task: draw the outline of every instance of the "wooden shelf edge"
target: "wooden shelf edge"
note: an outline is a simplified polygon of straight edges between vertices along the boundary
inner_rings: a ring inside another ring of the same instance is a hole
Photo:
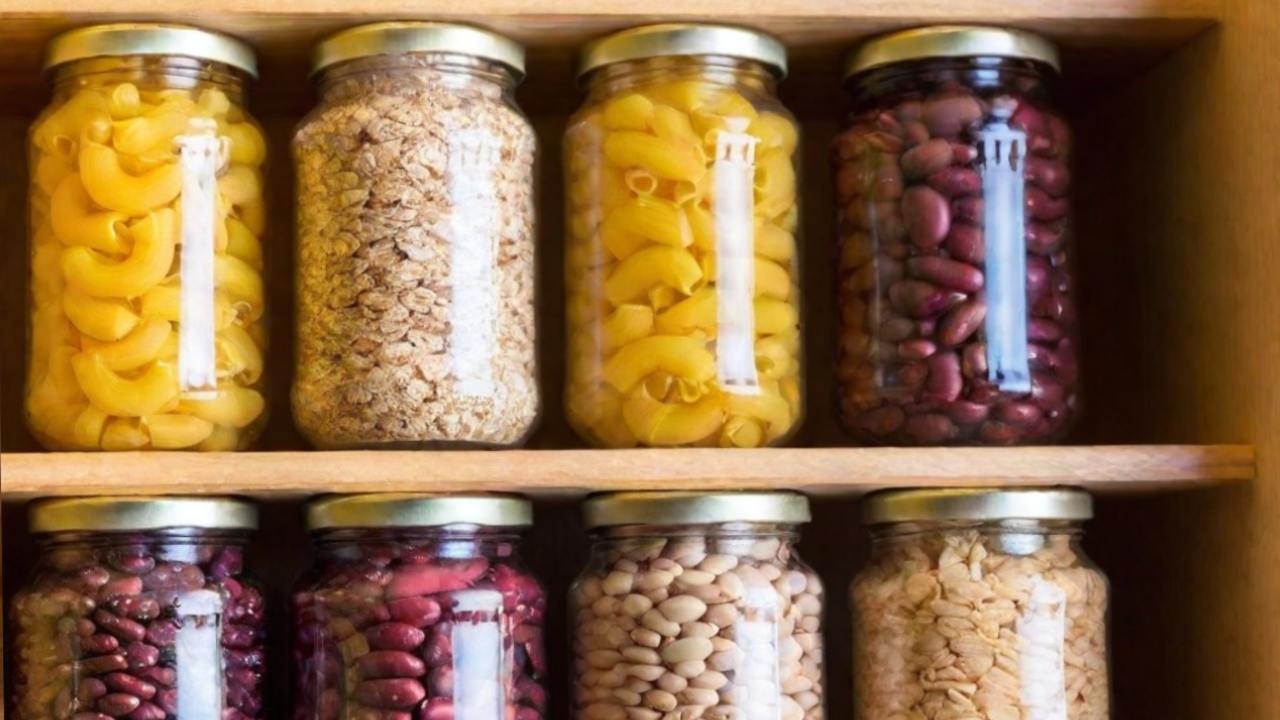
[[[1077,485],[1099,492],[1147,492],[1210,486],[1255,478],[1254,447],[1245,445],[1135,445],[1010,448],[793,448],[750,450],[693,449],[604,451],[600,450],[264,452],[220,454],[148,453],[97,454],[77,453],[9,453],[0,455],[0,497],[8,501],[48,495],[153,494],[238,494],[262,497],[299,497],[326,492],[431,491],[508,491],[544,496],[572,496],[600,490],[790,488],[818,495],[857,495],[879,488],[901,486],[1022,486]]]

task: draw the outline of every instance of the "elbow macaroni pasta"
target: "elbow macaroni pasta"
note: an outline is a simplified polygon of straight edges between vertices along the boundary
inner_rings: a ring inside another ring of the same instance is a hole
[[[586,106],[574,118],[567,133],[565,153],[568,193],[566,261],[569,348],[566,406],[571,424],[588,442],[605,447],[662,446],[756,447],[784,442],[797,425],[802,412],[796,225],[796,124],[760,86],[713,79],[691,62],[688,67],[638,81]],[[754,321],[750,342],[718,346],[721,293],[717,256],[718,207],[716,200],[716,150],[724,132],[748,135],[754,143],[754,162],[744,191],[752,194],[751,215],[736,221],[750,239],[752,254],[728,268],[749,268],[746,314]],[[724,364],[755,366],[755,385],[722,387],[720,377]],[[747,355],[741,358],[718,357],[719,352]]]
[[[222,90],[207,83],[191,89],[145,87],[106,77],[82,81],[38,119],[31,132],[32,300],[29,376],[25,402],[29,423],[42,445],[57,450],[242,449],[252,441],[264,421],[262,233],[265,220],[261,171],[267,148],[261,132]],[[213,296],[217,389],[185,394],[180,386],[178,361],[182,282],[182,169],[174,139],[187,133],[193,118],[211,119],[228,146],[227,163],[220,172],[214,222]]]

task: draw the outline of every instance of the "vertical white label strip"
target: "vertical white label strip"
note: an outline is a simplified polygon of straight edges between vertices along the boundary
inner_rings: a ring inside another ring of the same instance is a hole
[[[1067,710],[1065,666],[1065,616],[1067,600],[1065,591],[1057,585],[1038,577],[1033,580],[1027,604],[1016,625],[1018,642],[1020,678],[1019,693],[1026,720],[1067,720]]]
[[[217,175],[227,161],[227,144],[216,135],[218,125],[208,118],[191,118],[186,134],[176,137],[182,176],[180,231],[181,250],[179,274],[180,288],[180,311],[178,368],[180,389],[192,397],[210,396],[217,391],[214,246],[217,194]]]
[[[717,338],[716,344],[718,383],[725,392],[754,395],[759,393],[754,344],[754,158],[757,139],[747,133],[722,131],[717,134],[713,174],[713,207],[716,253]]]
[[[745,690],[740,707],[744,708],[747,720],[777,720],[782,717],[780,679],[781,660],[778,615],[778,595],[770,585],[757,585],[746,588],[744,616],[735,623],[735,638],[744,654],[742,665],[735,675],[736,681]]]
[[[222,648],[220,643],[223,600],[219,593],[209,590],[198,590],[181,594],[176,604],[177,619],[180,625],[175,636],[175,645],[177,677],[177,716],[183,720],[221,720],[225,696]]]
[[[482,130],[464,129],[452,134],[448,163],[448,188],[452,207],[450,247],[450,323],[449,354],[456,383],[454,391],[463,396],[485,397],[494,394],[493,359],[496,349],[496,324],[499,303],[496,269],[497,245],[495,176],[500,160],[500,148],[492,136]]]
[[[502,594],[494,590],[467,590],[453,593],[455,619],[452,630],[454,701],[454,720],[502,720],[505,716],[504,688],[507,684],[506,671],[503,661],[503,642],[501,629],[503,602]]]

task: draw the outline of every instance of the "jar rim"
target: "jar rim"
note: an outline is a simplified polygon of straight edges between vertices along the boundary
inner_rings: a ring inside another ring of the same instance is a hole
[[[167,56],[186,57],[229,65],[257,79],[258,73],[255,53],[249,45],[229,35],[186,25],[163,23],[113,23],[84,27],[62,33],[51,40],[48,45],[43,68],[47,71],[75,61],[105,57],[136,56]]]
[[[661,57],[680,56],[722,56],[758,62],[769,68],[778,80],[787,75],[787,55],[785,46],[775,37],[762,31],[730,25],[698,23],[664,23],[636,27],[616,32],[594,40],[585,45],[579,56],[578,75],[580,80],[597,69],[617,63]]]
[[[1042,36],[1022,30],[973,25],[936,25],[904,30],[876,37],[855,48],[847,57],[844,68],[845,79],[869,70],[903,62],[934,58],[998,57],[1029,60],[1041,63],[1056,71],[1060,71],[1060,58],[1056,45]]]
[[[969,489],[950,488],[946,489],[918,489],[882,491],[868,496],[863,503],[862,522],[868,526],[921,521],[969,520],[973,521],[1040,520],[1083,521],[1093,518],[1092,496],[1084,490],[1063,488],[1041,489]]]
[[[307,529],[313,531],[346,528],[429,528],[453,525],[469,525],[481,527],[526,527],[532,525],[532,502],[519,496],[495,494],[483,495],[453,495],[422,493],[371,493],[323,497],[308,503],[306,510]]]
[[[465,24],[421,21],[392,21],[359,25],[337,32],[318,43],[314,49],[311,70],[312,77],[339,63],[367,57],[413,53],[450,53],[470,56],[499,63],[509,70],[517,82],[523,79],[525,72],[525,48],[508,37],[480,27]]]
[[[41,534],[88,531],[142,531],[181,528],[220,530],[255,530],[258,526],[257,506],[249,502],[227,497],[170,496],[118,496],[51,499],[35,501],[29,508],[29,520],[32,532]]]
[[[741,522],[796,524],[806,523],[811,519],[808,498],[800,493],[783,491],[736,492],[662,491],[658,492],[620,492],[597,495],[587,498],[583,508],[584,523],[591,529],[631,525],[696,525]]]

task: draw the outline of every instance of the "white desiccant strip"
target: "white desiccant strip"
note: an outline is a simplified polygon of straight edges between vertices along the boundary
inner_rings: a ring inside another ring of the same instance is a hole
[[[713,206],[716,261],[717,331],[716,347],[718,382],[723,390],[731,393],[753,395],[760,393],[755,357],[754,302],[754,169],[756,138],[746,133],[721,130],[717,135],[713,172]]]
[[[1027,604],[1016,625],[1019,659],[1019,691],[1025,719],[1030,720],[1067,720],[1065,657],[1066,608],[1067,600],[1065,591],[1057,585],[1038,577],[1033,579]]]
[[[499,297],[496,268],[497,246],[497,203],[494,178],[500,162],[500,146],[490,134],[476,129],[463,129],[451,134],[448,164],[448,192],[452,207],[450,247],[450,286],[452,295],[449,308],[450,324],[449,351],[457,395],[486,398],[494,394],[493,360],[496,353],[496,327]]]
[[[508,669],[503,662],[504,646],[502,635],[503,596],[497,590],[461,590],[452,594],[455,603],[453,614],[473,613],[480,618],[454,620],[452,633],[454,700],[454,720],[502,720],[506,702],[503,689],[507,685]]]
[[[177,717],[187,720],[221,720],[225,693],[222,649],[220,644],[223,597],[213,590],[197,590],[181,594],[176,604],[177,618],[180,624],[175,637],[177,680]]]
[[[179,387],[189,398],[212,398],[217,392],[214,247],[217,195],[217,176],[226,163],[230,152],[227,140],[218,136],[216,122],[207,118],[191,118],[186,133],[175,138],[182,176],[180,231],[181,250],[179,271],[180,289],[180,312],[178,365]]]

